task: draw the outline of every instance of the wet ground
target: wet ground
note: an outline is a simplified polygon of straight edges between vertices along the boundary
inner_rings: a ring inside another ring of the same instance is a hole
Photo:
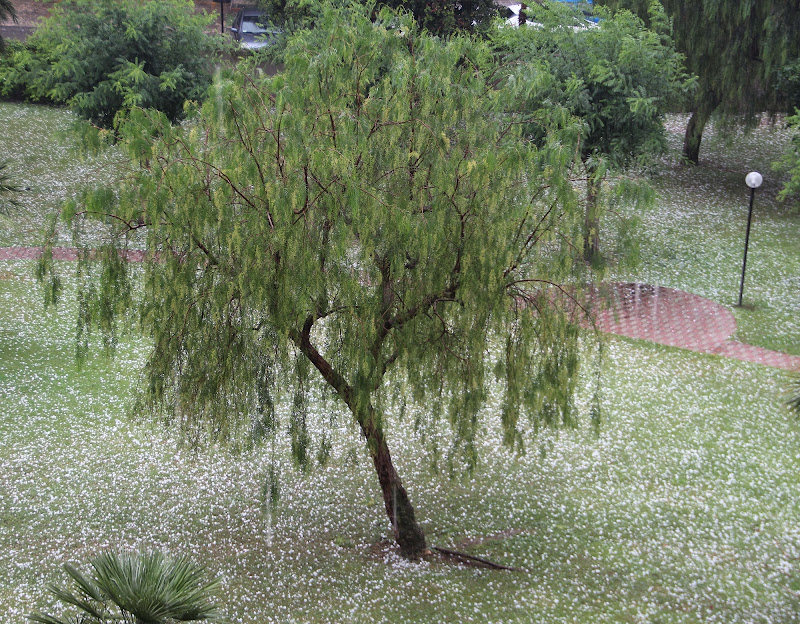
[[[581,324],[594,327],[602,332],[639,339],[698,352],[712,354],[789,370],[800,370],[800,356],[793,356],[738,342],[729,338],[736,332],[736,322],[730,310],[724,306],[699,296],[684,291],[645,284],[629,283],[612,283],[590,287],[587,308],[591,309],[591,316]],[[0,259],[37,259],[43,251],[37,247],[0,247]],[[70,248],[55,248],[53,252],[54,260],[77,260],[77,250]],[[141,261],[145,255],[139,251],[129,251],[126,257],[131,261]]]

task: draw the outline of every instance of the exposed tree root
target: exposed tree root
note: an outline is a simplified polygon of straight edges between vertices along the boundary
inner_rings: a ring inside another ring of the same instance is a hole
[[[430,546],[431,550],[436,551],[444,555],[464,560],[474,565],[478,564],[493,569],[519,572],[523,572],[524,570],[517,568],[511,567],[496,563],[484,558],[467,554],[462,552],[434,546]]]

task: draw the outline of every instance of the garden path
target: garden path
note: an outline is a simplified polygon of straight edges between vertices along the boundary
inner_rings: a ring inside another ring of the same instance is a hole
[[[594,287],[590,299],[601,304],[593,311],[594,325],[600,331],[705,353],[715,354],[736,359],[789,370],[800,370],[800,356],[794,356],[742,343],[731,339],[737,327],[732,312],[725,306],[688,292],[664,287],[633,283],[613,283]]]
[[[800,370],[800,356],[794,356],[738,342],[730,338],[736,330],[736,322],[730,310],[723,305],[684,291],[652,285],[632,283],[614,283],[595,286],[589,294],[594,308],[592,325],[602,332],[644,340],[703,353],[713,354],[788,370]],[[0,260],[13,259],[37,259],[43,251],[38,247],[0,247]],[[77,249],[60,247],[53,249],[54,260],[77,260]],[[144,254],[139,251],[129,251],[126,257],[131,261],[142,261]]]

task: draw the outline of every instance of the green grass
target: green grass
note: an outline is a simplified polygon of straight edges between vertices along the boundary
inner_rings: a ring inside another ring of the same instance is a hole
[[[641,266],[634,271],[612,275],[613,279],[637,281],[686,290],[718,302],[732,309],[738,325],[736,340],[800,356],[800,209],[777,203],[776,196],[782,185],[783,176],[771,170],[771,165],[788,145],[789,133],[781,126],[764,126],[752,134],[735,136],[729,144],[716,137],[713,127],[706,132],[700,166],[688,169],[677,161],[685,119],[673,118],[669,124],[672,154],[660,163],[659,173],[654,182],[658,193],[657,205],[640,216]],[[742,309],[737,307],[750,192],[744,181],[747,173],[753,170],[761,171],[765,182],[756,194]]]
[[[76,118],[62,108],[0,102],[0,126],[3,130],[0,140],[0,162],[9,161],[9,173],[23,190],[17,198],[21,205],[19,208],[9,208],[10,214],[6,216],[0,214],[0,246],[41,244],[44,224],[63,201],[91,181],[107,180],[114,167],[114,155],[112,151],[103,157],[87,158],[78,153],[74,141],[69,138],[69,131]],[[68,244],[69,238],[66,232],[62,232],[59,240],[60,244]]]
[[[58,580],[60,562],[85,560],[108,547],[161,548],[191,555],[225,578],[225,612],[236,622],[416,621],[565,622],[722,622],[791,621],[796,608],[799,503],[800,459],[797,422],[778,403],[784,375],[771,369],[628,340],[610,342],[603,391],[607,419],[599,438],[589,430],[540,436],[521,457],[497,449],[500,425],[490,416],[483,438],[484,462],[476,476],[455,482],[429,472],[414,438],[392,440],[396,457],[434,544],[461,548],[526,570],[518,574],[470,569],[434,561],[413,566],[397,558],[381,541],[389,535],[369,462],[356,436],[347,427],[335,441],[333,464],[304,477],[284,465],[280,506],[267,514],[258,497],[269,457],[268,449],[233,456],[222,451],[191,452],[152,425],[125,419],[134,367],[147,345],[128,343],[113,364],[101,359],[78,372],[71,363],[69,304],[57,312],[43,312],[27,275],[29,262],[6,263],[14,276],[0,281],[0,301],[4,312],[0,326],[0,491],[0,595],[0,617],[14,623],[32,609],[45,607],[44,582]]]
[[[64,583],[63,562],[84,562],[108,548],[161,549],[188,554],[223,578],[222,603],[230,621],[253,623],[397,622],[566,623],[785,623],[797,621],[800,604],[800,426],[781,404],[787,374],[770,368],[624,339],[609,338],[603,372],[604,423],[599,437],[587,425],[575,432],[543,433],[519,457],[500,448],[497,397],[488,407],[481,439],[483,463],[476,474],[453,481],[431,472],[418,439],[394,428],[390,447],[433,544],[460,548],[524,570],[515,573],[480,570],[434,560],[413,564],[400,560],[385,542],[389,529],[369,459],[352,427],[342,425],[333,441],[332,463],[303,477],[283,461],[278,508],[265,508],[259,494],[269,467],[271,448],[232,454],[221,449],[190,450],[156,424],[128,416],[137,372],[147,349],[147,342],[126,337],[114,362],[98,356],[79,371],[73,361],[74,285],[68,275],[65,305],[45,312],[28,261],[0,261],[0,621],[20,624],[29,611],[48,608],[46,582]],[[714,257],[737,237],[734,225],[725,244],[714,242],[734,212],[740,217],[747,205],[726,209],[747,195],[734,189],[718,199],[717,174],[709,165],[696,171],[705,200],[687,192],[685,201],[671,194],[665,209],[644,216],[645,262],[642,272],[627,278],[681,288],[730,304],[738,283]],[[761,290],[755,258],[751,295],[757,303],[751,336],[765,344],[794,346],[800,333],[795,323],[779,321],[797,310],[797,301],[780,289]],[[797,223],[787,210],[765,202],[763,212],[787,240],[760,243],[752,253],[776,264],[763,273],[797,279],[791,243]],[[36,244],[37,201],[27,199],[21,213],[6,221],[5,244]],[[9,116],[25,116],[29,133],[39,117],[56,125],[66,117],[56,110],[2,104],[0,118],[13,131]],[[20,143],[0,136],[0,158]],[[328,419],[330,407],[319,406],[312,418]],[[52,139],[43,130],[30,135],[46,144]],[[61,175],[71,176],[69,158],[63,157]]]

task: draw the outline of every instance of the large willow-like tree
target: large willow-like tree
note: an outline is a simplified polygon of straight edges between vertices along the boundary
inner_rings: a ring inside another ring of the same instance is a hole
[[[220,79],[196,118],[176,128],[157,112],[135,111],[121,137],[139,168],[117,188],[90,192],[67,211],[109,220],[114,242],[100,254],[104,263],[81,296],[81,326],[96,324],[112,332],[115,318],[136,304],[142,328],[155,345],[145,368],[147,400],[187,431],[217,434],[290,432],[295,459],[307,460],[315,432],[308,429],[301,393],[315,377],[324,381],[352,417],[364,439],[378,477],[387,514],[402,554],[417,556],[427,543],[386,443],[390,426],[410,427],[396,419],[390,399],[402,387],[402,402],[430,411],[423,420],[453,432],[452,455],[474,464],[479,412],[493,383],[506,389],[502,417],[506,444],[519,445],[523,429],[574,423],[572,400],[578,357],[578,330],[558,307],[552,284],[574,279],[581,248],[581,210],[568,176],[580,132],[568,119],[550,122],[548,109],[533,112],[550,133],[537,147],[523,138],[521,118],[505,110],[514,95],[509,81],[500,81],[487,45],[464,36],[442,41],[420,31],[409,17],[383,11],[374,21],[371,10],[355,4],[344,10],[326,7],[313,30],[300,32],[289,43],[285,72],[272,78],[241,71]],[[140,235],[146,240],[143,286],[133,284],[139,270],[124,261],[123,249]],[[289,383],[298,390],[290,412],[279,425],[275,413],[277,389]]]
[[[734,117],[738,116],[751,125],[761,113],[785,110],[796,102],[787,102],[789,93],[779,87],[780,70],[800,56],[800,6],[796,0],[660,0],[673,22],[675,46],[686,56],[688,69],[699,77],[699,87],[689,105],[690,117],[684,140],[684,156],[689,163],[697,164],[703,131],[712,114]],[[597,0],[613,9],[626,8],[636,11],[644,18],[651,0]]]

